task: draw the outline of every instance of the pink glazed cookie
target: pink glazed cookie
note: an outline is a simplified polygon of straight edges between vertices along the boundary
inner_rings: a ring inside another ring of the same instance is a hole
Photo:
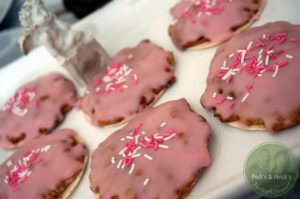
[[[52,134],[41,137],[28,142],[22,146],[0,166],[0,199],[46,199],[66,198],[72,191],[80,179],[86,163],[87,155],[87,149],[86,147],[72,130],[68,129],[60,130]]]
[[[172,52],[165,51],[161,48],[147,40],[140,42],[135,48],[126,48],[117,53],[108,66],[98,74],[93,79],[88,87],[86,92],[78,104],[81,109],[90,117],[94,125],[101,126],[110,125],[130,120],[135,115],[146,107],[152,104],[162,93],[162,92],[176,81],[173,73],[174,67],[174,57]]]
[[[76,92],[73,84],[59,73],[50,73],[26,84],[19,88],[13,97],[12,97],[5,103],[0,111],[0,146],[9,149],[19,146],[27,141],[45,134],[47,134],[62,122],[65,116],[75,103],[76,97]]]
[[[286,22],[274,22],[250,29],[247,31],[238,35],[218,48],[214,57],[211,63],[207,81],[207,88],[201,98],[202,107],[213,110],[215,115],[222,121],[243,129],[256,130],[266,130],[270,132],[276,132],[300,124],[300,70],[298,58],[300,60],[300,25],[293,25]]]
[[[173,42],[179,49],[183,50],[188,48],[197,49],[201,49],[211,47],[221,43],[247,28],[258,19],[260,14],[265,6],[266,0],[179,0],[181,1],[170,10],[174,20],[173,24],[169,26],[169,34]]]
[[[205,119],[193,111],[185,99],[171,101],[153,108],[149,108],[140,113],[122,129],[114,133],[98,146],[98,147],[92,154],[92,158],[90,178],[91,190],[97,194],[97,198],[106,199],[137,199],[135,198],[152,199],[156,198],[165,199],[171,199],[184,198],[191,190],[201,174],[204,168],[210,166],[211,162],[210,156],[208,150],[208,140],[211,133],[211,129]]]

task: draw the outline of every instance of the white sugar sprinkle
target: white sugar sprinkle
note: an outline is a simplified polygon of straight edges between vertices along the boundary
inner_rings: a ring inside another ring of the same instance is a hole
[[[143,130],[141,134],[145,135],[147,133],[144,131]]]
[[[154,136],[154,138],[159,139],[163,139],[163,136],[156,135],[158,136]]]
[[[134,154],[140,150],[141,148],[141,146],[139,146],[135,149],[133,149],[135,150],[131,153]]]
[[[133,163],[132,162],[131,167],[128,173],[131,174],[132,174],[133,171],[135,167],[135,164]]]
[[[119,153],[119,155],[124,154],[124,153],[127,149],[127,147],[123,148]]]
[[[40,150],[43,152],[47,152],[51,147],[51,145],[48,145],[44,147]]]
[[[214,99],[217,95],[217,93],[215,91],[212,96]]]
[[[143,183],[144,187],[145,186],[148,184],[149,180],[149,178],[146,178],[144,182]]]
[[[263,39],[266,39],[266,35],[264,33],[263,35]]]
[[[160,148],[168,149],[169,147],[169,146],[161,144],[158,145],[159,147]]]
[[[242,103],[245,102],[248,97],[249,97],[250,93],[247,92],[242,99]]]
[[[279,70],[279,66],[277,64],[275,67],[275,70],[272,76],[274,79],[277,75]]]
[[[176,137],[176,133],[174,133],[169,136],[163,139],[166,141],[172,139],[175,135]]]
[[[264,49],[261,49],[258,54],[261,55],[263,53]]]
[[[119,140],[124,141],[125,141],[125,138],[122,138]]]
[[[160,126],[162,129],[166,124],[166,122],[163,122]]]
[[[130,53],[128,56],[128,59],[132,59],[133,57],[132,53],[131,55]]]
[[[141,135],[137,135],[136,137],[135,135],[135,144],[137,145],[139,141],[139,136]]]
[[[243,51],[242,52],[241,59],[241,63],[244,63],[246,52],[246,50],[245,50]]]
[[[232,70],[231,68],[222,78],[222,80],[225,80],[231,76]]]
[[[133,77],[135,81],[139,79],[138,78],[136,74],[133,74]]]
[[[275,52],[274,50],[271,50],[267,51],[267,54],[271,54]]]
[[[293,59],[293,56],[288,54],[286,54],[286,58],[291,59]]]
[[[153,157],[149,156],[151,155],[145,154],[144,153],[144,157],[150,160],[153,160]]]
[[[256,66],[260,66],[263,62],[261,59]]]
[[[135,139],[131,136],[126,136],[127,139]]]
[[[225,68],[227,64],[227,61],[225,59],[223,63],[223,68]]]
[[[232,52],[229,56],[229,58],[232,58],[234,55]]]
[[[250,41],[246,49],[249,51],[253,43],[253,41]]]
[[[117,170],[118,169],[121,167],[122,161],[123,160],[120,160],[117,166]]]
[[[265,65],[268,65],[269,63],[269,55],[267,55],[265,61]]]
[[[135,154],[131,156],[132,158],[136,158],[140,156],[142,154],[139,153],[137,154]]]
[[[262,55],[260,54],[257,60],[257,61],[261,61],[262,57]]]
[[[112,157],[111,159],[111,163],[114,164],[115,164],[115,157]]]
[[[229,100],[233,100],[233,97],[231,96],[227,96],[226,99]]]
[[[8,167],[12,166],[12,163],[10,159],[9,162],[8,160],[6,164],[7,166]]]

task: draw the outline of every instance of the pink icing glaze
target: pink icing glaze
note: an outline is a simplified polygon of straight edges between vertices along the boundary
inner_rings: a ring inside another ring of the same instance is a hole
[[[211,64],[207,82],[207,87],[200,101],[204,107],[210,109],[215,109],[215,114],[219,116],[223,121],[231,120],[231,116],[238,116],[240,121],[245,124],[250,120],[262,119],[267,130],[273,132],[292,126],[298,123],[297,118],[293,117],[300,108],[300,91],[298,86],[300,83],[300,70],[299,66],[300,52],[299,44],[300,34],[300,25],[292,25],[286,22],[274,22],[259,27],[253,28],[235,37],[225,44],[218,48]],[[223,89],[222,94],[218,90]],[[279,121],[280,127],[277,126]]]
[[[74,131],[69,129],[56,131],[56,133],[39,138],[27,143],[21,147],[0,166],[0,198],[11,199],[21,198],[23,199],[44,198],[49,192],[54,191],[60,183],[78,174],[84,167],[84,163],[78,160],[79,159],[87,155],[87,150],[84,144],[80,144],[74,145],[74,139],[76,135]]]
[[[69,109],[72,107],[76,99],[76,93],[74,85],[70,81],[66,80],[63,76],[57,73],[51,73],[28,83],[19,88],[15,95],[4,104],[0,112],[0,125],[1,129],[0,134],[0,146],[6,148],[11,148],[22,143],[39,136],[43,133],[38,131],[44,130],[45,131],[51,130],[63,120],[64,115],[61,110],[63,106]],[[19,143],[12,143],[7,137],[18,139],[16,138],[25,138]]]
[[[173,29],[170,33],[172,39],[179,48],[184,48],[192,46],[203,36],[211,42],[218,43],[230,38],[235,33],[230,29],[233,27],[238,26],[247,22],[252,22],[258,19],[258,16],[251,11],[258,11],[264,8],[266,0],[260,0],[257,4],[252,0],[212,0],[208,1],[204,0],[182,0],[171,9],[171,13],[175,21],[174,25],[170,25]],[[245,11],[245,7],[250,10]]]
[[[101,126],[119,122],[128,119],[133,116],[138,112],[144,109],[144,107],[151,103],[158,95],[155,90],[159,91],[167,87],[174,82],[175,78],[173,74],[173,56],[171,52],[166,52],[163,49],[148,41],[142,41],[138,46],[131,48],[126,48],[121,51],[110,61],[110,65],[99,73],[91,82],[85,94],[78,104],[82,110],[90,116],[93,124]]]
[[[191,110],[186,100],[182,99],[175,101],[168,102],[153,108],[149,108],[140,113],[126,126],[113,134],[104,141],[99,146],[92,154],[91,172],[90,174],[91,188],[95,193],[99,188],[100,192],[100,198],[104,199],[116,196],[119,198],[178,198],[176,191],[187,186],[194,181],[199,171],[211,164],[211,160],[207,147],[211,130],[205,119],[200,116]]]

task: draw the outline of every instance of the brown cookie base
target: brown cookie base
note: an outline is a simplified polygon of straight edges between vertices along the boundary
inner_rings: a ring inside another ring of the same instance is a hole
[[[208,36],[204,35],[200,35],[195,41],[192,41],[187,43],[183,43],[178,33],[174,24],[169,26],[168,31],[168,33],[172,41],[177,48],[181,50],[187,50],[185,49],[196,50],[200,50],[213,47],[218,45],[228,40],[235,35],[249,28],[255,21],[255,16],[260,15],[263,10],[263,8],[259,10],[256,9],[252,10],[246,7],[242,10],[245,12],[249,15],[247,20],[239,24],[237,24],[231,27],[229,27],[229,29],[232,34],[226,37],[221,40],[216,42],[211,40]],[[253,0],[254,5],[255,4],[262,4],[262,7],[266,6],[265,5],[265,0]]]

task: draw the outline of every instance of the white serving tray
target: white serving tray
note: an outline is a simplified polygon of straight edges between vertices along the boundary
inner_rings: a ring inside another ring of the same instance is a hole
[[[213,162],[210,168],[205,171],[187,199],[211,198],[237,198],[250,191],[243,178],[243,167],[247,154],[256,146],[265,142],[277,142],[288,146],[297,156],[300,161],[300,126],[275,135],[261,132],[247,132],[224,125],[200,106],[199,99],[206,86],[206,78],[210,61],[214,54],[216,47],[207,50],[180,52],[174,47],[167,34],[167,28],[172,20],[169,14],[169,8],[177,2],[177,0],[165,0],[161,1],[147,0],[114,0],[114,1],[76,24],[75,28],[93,32],[110,54],[114,54],[122,48],[136,45],[140,40],[147,38],[169,50],[173,50],[176,56],[176,75],[178,79],[177,83],[168,90],[156,104],[160,104],[169,100],[181,98],[186,98],[194,109],[205,117],[211,125],[214,132],[210,141],[210,151]],[[69,77],[66,73],[44,48],[38,48],[29,55],[14,62],[0,70],[0,107],[12,95],[17,87],[28,81],[51,71],[61,71]],[[91,126],[78,110],[73,110],[59,128],[73,128],[85,139],[90,151],[94,150],[97,145],[121,126],[113,128],[99,128]],[[269,0],[260,20],[254,26],[261,25],[269,21],[283,20],[300,24],[300,0]],[[89,188],[88,176],[90,171],[89,164],[83,179],[71,197],[73,199],[93,198],[93,194]],[[12,152],[0,149],[0,162],[4,161]],[[81,93],[85,89],[77,87]]]

